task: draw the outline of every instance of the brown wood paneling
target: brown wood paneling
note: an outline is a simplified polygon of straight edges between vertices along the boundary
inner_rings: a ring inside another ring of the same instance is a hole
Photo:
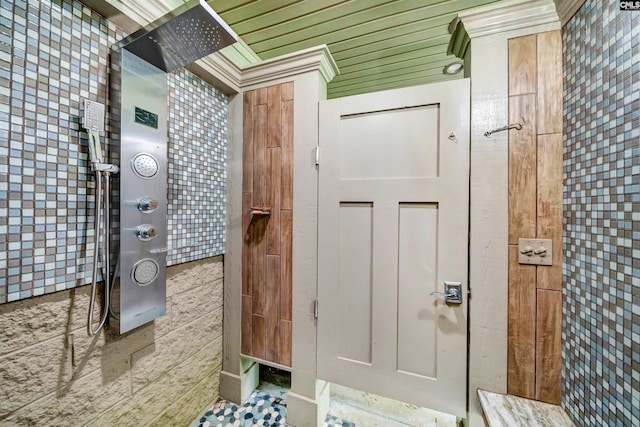
[[[242,294],[248,295],[252,295],[252,246],[251,242],[253,238],[252,233],[252,217],[250,213],[252,202],[252,193],[243,193],[242,200],[242,223],[243,237],[242,260]]]
[[[292,236],[293,212],[289,210],[283,210],[281,213],[281,279],[280,302],[280,318],[286,320],[292,320]]]
[[[535,120],[536,98],[535,94],[509,97],[509,114],[510,122],[516,122],[524,118],[527,124],[520,130],[509,130],[509,244],[517,244],[520,237],[535,237],[536,229],[536,175],[537,171],[536,162],[536,147]]]
[[[267,254],[272,255],[280,255],[280,229],[281,215],[280,211],[282,166],[281,168],[281,148],[269,148],[267,151],[267,204],[271,209],[271,213],[268,220],[266,237],[267,241]]]
[[[509,244],[509,297],[508,342],[508,392],[520,396],[556,403],[560,401],[561,336],[562,242],[562,56],[560,30],[509,40],[509,122],[514,123],[524,117],[527,123],[521,131],[513,130],[509,132]],[[518,264],[518,238],[533,237],[553,239],[553,266],[531,266]]]
[[[276,363],[280,363],[280,273],[280,257],[276,255],[267,255],[267,260],[265,310],[266,348],[266,360],[271,361]]]
[[[280,364],[287,366],[291,366],[291,350],[292,336],[291,321],[285,320],[280,320]]]
[[[256,95],[255,105],[267,105],[268,101],[268,88],[266,87],[264,88],[260,88],[255,90]]]
[[[560,405],[561,389],[561,333],[562,311],[562,291],[554,291],[537,289],[537,326],[536,371],[536,388],[535,399]]]
[[[243,103],[243,180],[242,184],[244,193],[251,193],[253,190],[253,152],[254,148],[253,143],[253,124],[254,120],[253,113],[253,106],[255,102],[255,91],[244,92]]]
[[[292,285],[291,281],[292,257],[293,181],[293,82],[245,93],[242,113],[245,120],[243,150],[243,176],[242,219],[243,241],[242,264],[242,300],[241,353],[268,361],[289,366],[291,362],[291,313]],[[270,216],[250,215],[251,207],[270,208]]]
[[[509,95],[520,95],[536,92],[536,36],[532,35],[509,40]]]
[[[252,343],[253,339],[252,334],[252,297],[245,295],[242,296],[241,319],[241,353],[247,355],[252,355]]]
[[[518,265],[518,247],[510,244],[509,250],[508,317],[508,352],[507,393],[528,398],[535,398],[536,320],[536,266]]]
[[[561,34],[560,30],[553,31],[542,33],[537,35],[537,64],[538,125],[537,134],[562,133],[562,47]]]
[[[278,85],[268,87],[268,97],[267,101],[268,113],[268,140],[267,147],[280,147],[281,143],[281,86]]]
[[[265,321],[264,317],[257,315],[252,315],[252,351],[251,356],[263,359],[265,358]]]
[[[537,166],[538,170],[537,199],[537,238],[552,239],[553,249],[553,266],[537,266],[537,288],[557,290],[562,290],[562,168],[563,158],[562,135],[558,134],[538,135],[538,161]]]
[[[255,314],[264,315],[265,309],[265,290],[266,270],[265,266],[266,258],[266,243],[265,238],[267,218],[263,216],[254,216],[252,220],[252,238],[251,242],[252,250],[252,312]]]
[[[268,120],[266,105],[257,105],[254,109],[254,127],[253,138],[254,142],[253,167],[253,200],[254,206],[260,207],[264,207],[266,202],[267,152],[266,150],[267,146]]]
[[[286,100],[293,100],[294,90],[294,83],[292,82],[286,82],[288,83],[283,83],[281,86],[281,98],[283,101]]]
[[[281,205],[282,209],[293,209],[293,101],[283,101],[282,106],[282,184]]]

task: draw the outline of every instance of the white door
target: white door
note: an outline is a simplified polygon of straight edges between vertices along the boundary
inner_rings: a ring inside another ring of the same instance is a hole
[[[322,101],[320,111],[318,377],[339,384],[462,417],[466,416],[468,207],[469,167],[469,79]],[[443,281],[462,282],[462,304],[447,304],[433,292],[443,292]]]

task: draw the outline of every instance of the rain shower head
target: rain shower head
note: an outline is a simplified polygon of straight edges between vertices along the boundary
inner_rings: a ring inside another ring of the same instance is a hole
[[[118,45],[166,72],[174,71],[237,41],[237,35],[204,0],[191,0],[121,41]]]

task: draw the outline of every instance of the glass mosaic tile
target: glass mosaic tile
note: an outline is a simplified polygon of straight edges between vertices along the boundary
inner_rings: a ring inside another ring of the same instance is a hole
[[[563,313],[563,383],[562,404],[578,426],[640,426],[640,85],[640,51],[640,13],[620,11],[617,2],[587,1],[563,29],[564,71],[564,204],[563,266],[564,286]]]
[[[119,28],[80,2],[69,0],[1,0],[0,5],[0,156],[0,304],[89,284],[95,244],[94,227],[94,178],[88,163],[87,135],[80,125],[80,104],[86,98],[106,104],[108,77],[107,71],[109,48],[125,35]],[[223,254],[225,239],[227,98],[224,94],[184,69],[168,75],[169,140],[169,236],[167,262],[171,265]]]
[[[168,231],[170,236],[168,259],[169,265],[200,259],[224,253],[225,245],[226,207],[226,171],[227,99],[224,94],[185,70],[180,70],[169,75],[169,133],[168,174],[169,183],[168,200]]]

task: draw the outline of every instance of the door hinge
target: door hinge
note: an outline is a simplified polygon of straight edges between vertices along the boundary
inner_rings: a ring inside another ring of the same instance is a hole
[[[318,300],[314,300],[313,309],[313,314],[315,319],[318,319],[319,310],[318,306],[319,308]]]
[[[320,158],[320,147],[318,146],[316,146],[315,151],[315,165],[318,166],[319,166]]]

